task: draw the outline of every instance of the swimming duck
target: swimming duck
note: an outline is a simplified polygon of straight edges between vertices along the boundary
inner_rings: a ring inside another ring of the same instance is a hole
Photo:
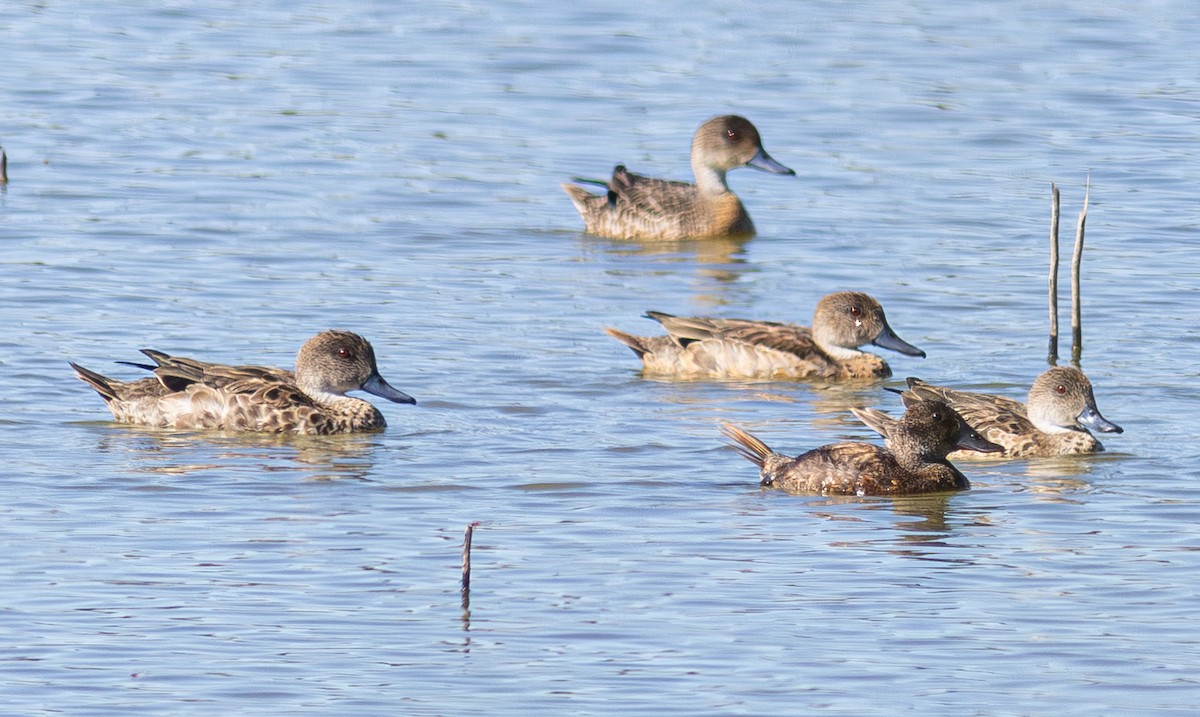
[[[945,401],[961,415],[966,422],[986,438],[1004,447],[1003,457],[1040,457],[1100,452],[1105,449],[1087,428],[1106,433],[1122,433],[1124,429],[1102,417],[1097,407],[1091,383],[1081,370],[1068,366],[1055,366],[1039,375],[1030,390],[1025,404],[1009,398],[990,394],[959,391],[929,384],[917,378],[907,378],[908,389],[904,393],[919,399],[935,399]]]
[[[842,442],[822,446],[792,458],[775,452],[759,439],[741,429],[726,423],[721,430],[742,456],[760,468],[761,485],[796,493],[828,495],[899,495],[967,489],[970,485],[968,479],[947,460],[947,455],[956,448],[988,452],[1001,451],[1001,447],[983,439],[942,401],[921,401],[911,404],[889,437],[887,447],[861,442]]]
[[[742,203],[726,184],[726,172],[746,166],[776,174],[791,175],[796,173],[771,158],[764,149],[757,129],[745,118],[733,114],[710,118],[697,129],[692,140],[691,163],[696,184],[651,178],[629,172],[624,165],[616,165],[610,181],[576,180],[600,184],[608,189],[606,193],[597,195],[571,184],[562,185],[584,220],[586,232],[598,236],[617,239],[670,240],[724,236],[753,237],[755,229]]]
[[[879,356],[857,349],[868,343],[912,356],[926,357],[923,351],[899,338],[888,324],[883,309],[877,300],[865,293],[844,291],[830,294],[821,299],[814,312],[812,329],[793,324],[738,319],[682,317],[651,311],[645,315],[659,322],[668,332],[667,336],[639,337],[608,327],[606,332],[629,347],[643,360],[645,374],[689,378],[766,379],[819,379],[835,381],[887,378],[892,374],[887,362]]]
[[[348,391],[362,390],[397,403],[416,404],[415,399],[389,385],[378,373],[373,347],[364,338],[351,332],[325,331],[306,341],[297,356],[295,373],[284,369],[255,366],[229,366],[173,356],[149,349],[143,351],[156,365],[132,364],[153,371],[156,376],[129,382],[114,380],[71,362],[79,377],[98,392],[117,421],[137,425],[182,429],[209,429],[319,435],[381,429],[387,424],[382,413],[367,401],[345,395]]]

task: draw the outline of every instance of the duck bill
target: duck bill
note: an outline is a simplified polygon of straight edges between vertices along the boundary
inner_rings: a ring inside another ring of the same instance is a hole
[[[897,335],[885,321],[883,329],[879,335],[872,343],[873,345],[898,352],[905,355],[913,356],[926,357],[926,353],[922,350],[906,342]]]
[[[955,446],[958,449],[975,451],[985,453],[995,453],[1004,451],[1003,447],[984,438],[974,429],[969,426],[961,417],[958,417],[959,425],[959,434]]]
[[[394,388],[376,372],[361,387],[361,389],[371,394],[397,403],[412,404],[416,404],[416,400],[407,394]]]
[[[768,155],[765,150],[760,149],[756,155],[747,162],[747,166],[771,173],[785,175],[795,175],[795,171],[781,164]]]
[[[1076,419],[1079,424],[1097,431],[1105,433],[1123,433],[1123,428],[1111,422],[1104,418],[1093,404],[1088,404],[1084,410]]]

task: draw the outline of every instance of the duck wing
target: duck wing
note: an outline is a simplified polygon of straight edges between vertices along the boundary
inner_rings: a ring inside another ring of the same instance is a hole
[[[649,311],[645,314],[660,323],[672,338],[682,345],[692,341],[712,339],[737,342],[760,346],[807,358],[819,353],[809,328],[793,324],[739,319],[696,317],[680,317],[659,312]]]
[[[898,423],[898,419],[891,415],[877,409],[868,407],[864,408],[852,407],[849,409],[860,421],[883,437],[885,441],[890,439]]]
[[[201,361],[185,357],[173,356],[150,349],[143,349],[142,353],[155,362],[154,373],[162,384],[171,390],[182,391],[193,385],[198,384],[229,393],[254,393],[270,387],[288,387],[303,396],[295,386],[295,375],[291,370],[251,365],[235,366]]]
[[[608,184],[608,203],[618,210],[653,219],[660,219],[674,217],[693,209],[698,201],[698,190],[694,184],[686,182],[653,178],[629,172],[624,165],[617,165]]]
[[[770,484],[764,479],[764,484],[794,492],[813,493],[827,495],[870,495],[891,492],[886,485],[885,474],[900,470],[890,452],[876,445],[858,442],[842,442],[819,447],[798,456],[790,463],[777,472]]]
[[[1006,397],[990,394],[960,391],[930,384],[910,376],[907,380],[909,393],[922,400],[940,400],[947,404],[962,417],[964,421],[990,441],[1007,446],[1011,445],[1011,441],[1005,441],[1005,437],[1035,435],[1038,431],[1028,417],[1023,403]]]

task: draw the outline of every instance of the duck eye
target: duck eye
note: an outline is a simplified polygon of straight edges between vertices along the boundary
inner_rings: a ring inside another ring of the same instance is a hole
[[[936,412],[935,411],[932,415],[932,419],[935,421],[941,421],[942,417],[940,413]]]
[[[344,359],[348,359],[352,357],[352,352],[347,348],[343,347],[338,349],[338,357]]]
[[[861,314],[861,310],[858,306],[853,306],[850,310],[850,314],[855,317],[859,317]]]
[[[1062,384],[1058,384],[1055,388],[1056,394],[1063,395],[1066,391],[1066,387]]]
[[[727,129],[726,133],[728,139],[733,140],[738,140],[738,134],[736,130],[731,129]]]

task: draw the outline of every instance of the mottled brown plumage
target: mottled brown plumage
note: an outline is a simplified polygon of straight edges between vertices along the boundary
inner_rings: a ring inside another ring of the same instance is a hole
[[[692,140],[691,161],[696,183],[656,179],[629,172],[624,165],[617,165],[605,186],[607,191],[599,196],[571,183],[562,185],[584,220],[586,232],[599,236],[618,239],[669,240],[723,236],[753,236],[755,229],[742,203],[727,185],[726,174],[729,170],[746,166],[777,174],[795,175],[794,171],[773,160],[764,150],[757,128],[740,116],[728,115],[711,118],[698,128]]]
[[[71,362],[79,377],[99,392],[116,421],[154,427],[307,434],[331,434],[377,429],[387,425],[382,414],[367,401],[345,395],[348,391],[362,390],[398,403],[416,403],[411,397],[391,387],[378,373],[373,348],[365,339],[348,331],[325,331],[306,342],[297,355],[297,371],[257,366],[232,366],[204,362],[147,349],[143,351],[156,365],[143,367],[154,371],[154,377],[128,382],[114,380]]]
[[[1107,433],[1121,433],[1124,429],[1102,417],[1097,407],[1091,383],[1081,370],[1068,366],[1056,366],[1045,371],[1035,380],[1025,403],[997,395],[960,391],[928,384],[916,378],[908,378],[906,394],[918,399],[943,400],[962,416],[965,421],[987,439],[1004,447],[1003,457],[1051,456],[1103,452],[1103,445],[1089,432],[1088,427]]]
[[[762,485],[795,493],[829,495],[897,495],[959,490],[969,488],[969,480],[947,460],[947,455],[956,447],[985,451],[999,451],[1000,447],[983,440],[973,431],[944,402],[915,402],[897,423],[886,447],[860,442],[843,442],[822,446],[792,458],[775,452],[754,436],[730,424],[722,424],[722,430],[742,456],[759,467]]]
[[[881,305],[872,296],[859,292],[836,292],[823,298],[815,309],[812,328],[791,324],[737,319],[682,317],[651,311],[646,316],[659,322],[668,332],[667,336],[639,337],[610,328],[606,332],[628,346],[641,358],[647,375],[692,379],[703,378],[751,379],[796,379],[840,381],[886,378],[892,374],[887,362],[879,356],[858,350],[861,345],[872,344],[910,355],[925,357],[924,352],[899,338],[889,326]]]

